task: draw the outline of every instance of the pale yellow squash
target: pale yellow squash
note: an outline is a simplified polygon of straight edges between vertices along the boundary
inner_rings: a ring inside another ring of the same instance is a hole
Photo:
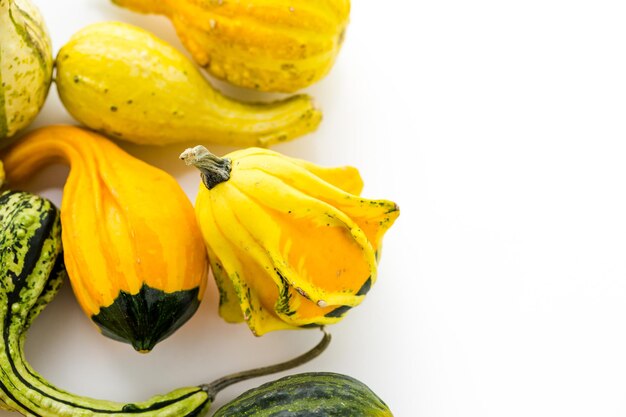
[[[30,125],[39,113],[47,97],[52,77],[53,68],[52,45],[43,17],[34,2],[30,0],[0,0],[0,147],[5,146],[15,138],[18,133]]]
[[[171,46],[143,29],[119,22],[104,22],[91,25],[74,34],[68,43],[62,47],[57,56],[56,65],[57,69],[56,84],[63,104],[76,120],[91,128],[116,138],[146,145],[164,145],[188,141],[236,146],[266,146],[290,140],[314,131],[321,121],[321,114],[310,96],[300,95],[269,103],[244,103],[228,98],[213,88],[192,62]]]

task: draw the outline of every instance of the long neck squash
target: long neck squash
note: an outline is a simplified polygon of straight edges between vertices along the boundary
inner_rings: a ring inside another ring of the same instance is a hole
[[[63,261],[59,212],[48,200],[27,193],[7,191],[0,195],[0,328],[2,332],[0,339],[0,405],[4,408],[32,417],[99,417],[110,416],[129,417],[133,416],[154,417],[200,417],[206,414],[216,394],[229,385],[248,379],[293,368],[319,355],[327,347],[331,337],[325,333],[321,342],[310,351],[290,361],[276,365],[230,375],[208,384],[177,389],[167,394],[156,396],[144,402],[126,404],[77,396],[55,387],[34,371],[24,358],[24,345],[27,331],[32,322],[55,296],[66,274]]]

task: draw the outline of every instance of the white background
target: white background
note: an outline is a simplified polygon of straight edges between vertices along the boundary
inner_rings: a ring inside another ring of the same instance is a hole
[[[386,237],[379,280],[363,304],[331,329],[335,339],[326,354],[297,371],[323,370],[347,373],[365,382],[388,403],[397,417],[508,416],[622,416],[626,414],[626,54],[626,9],[621,1],[494,0],[354,1],[351,23],[344,48],[331,75],[307,91],[317,98],[326,116],[317,133],[273,149],[325,165],[351,164],[361,169],[367,197],[393,199],[403,212]],[[177,387],[210,381],[223,374],[278,361],[298,354],[317,342],[318,332],[277,332],[255,339],[244,325],[226,325],[216,314],[216,290],[211,283],[201,307],[192,320],[147,356],[138,355],[128,346],[102,338],[74,302],[69,284],[35,324],[27,343],[27,355],[36,369],[56,384],[75,393],[121,401],[138,401]],[[57,49],[85,24],[102,20],[121,20],[143,26],[180,48],[170,24],[165,18],[140,16],[119,9],[104,0],[39,0]],[[199,176],[176,159],[184,145],[157,149],[122,145],[131,153],[173,173],[194,200]],[[66,168],[48,168],[28,189],[44,193],[58,203]],[[59,103],[54,88],[36,125],[71,122]],[[274,378],[266,378],[230,388],[219,396],[215,409],[247,388]],[[218,83],[228,94],[258,98]],[[231,149],[212,147],[220,155]]]

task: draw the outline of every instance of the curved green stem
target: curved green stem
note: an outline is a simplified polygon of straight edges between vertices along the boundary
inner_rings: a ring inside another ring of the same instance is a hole
[[[306,363],[318,356],[327,348],[331,340],[331,335],[322,327],[320,328],[324,335],[321,341],[313,348],[307,352],[297,357],[285,362],[274,365],[263,367],[241,372],[235,373],[218,379],[209,384],[200,386],[208,395],[211,402],[218,393],[229,386],[239,382],[254,378],[268,375],[288,370]]]

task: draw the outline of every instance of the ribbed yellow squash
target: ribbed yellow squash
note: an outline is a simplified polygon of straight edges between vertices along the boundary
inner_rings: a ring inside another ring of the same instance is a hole
[[[173,23],[181,40],[197,62],[204,67],[213,75],[236,85],[264,91],[291,92],[311,85],[326,75],[333,65],[341,46],[349,19],[350,0],[139,0],[113,0],[115,4],[145,13],[156,13],[168,16]]]
[[[377,261],[384,234],[399,215],[398,205],[390,201],[365,199],[359,196],[362,184],[358,171],[352,167],[324,168],[268,150],[252,148],[231,153],[220,159],[201,146],[183,152],[181,158],[201,171],[203,181],[195,204],[196,214],[205,239],[214,275],[220,291],[220,315],[229,322],[245,321],[257,336],[274,330],[331,324],[339,321],[348,310],[361,302],[377,278]]]
[[[105,335],[132,344],[137,351],[148,351],[186,322],[196,310],[203,295],[208,269],[206,251],[191,203],[174,178],[168,174],[129,155],[110,141],[96,134],[71,126],[54,126],[36,130],[10,148],[4,156],[7,180],[12,186],[28,180],[44,165],[60,161],[69,162],[70,170],[62,197],[61,218],[65,262],[75,295],[84,311],[100,328]]]

